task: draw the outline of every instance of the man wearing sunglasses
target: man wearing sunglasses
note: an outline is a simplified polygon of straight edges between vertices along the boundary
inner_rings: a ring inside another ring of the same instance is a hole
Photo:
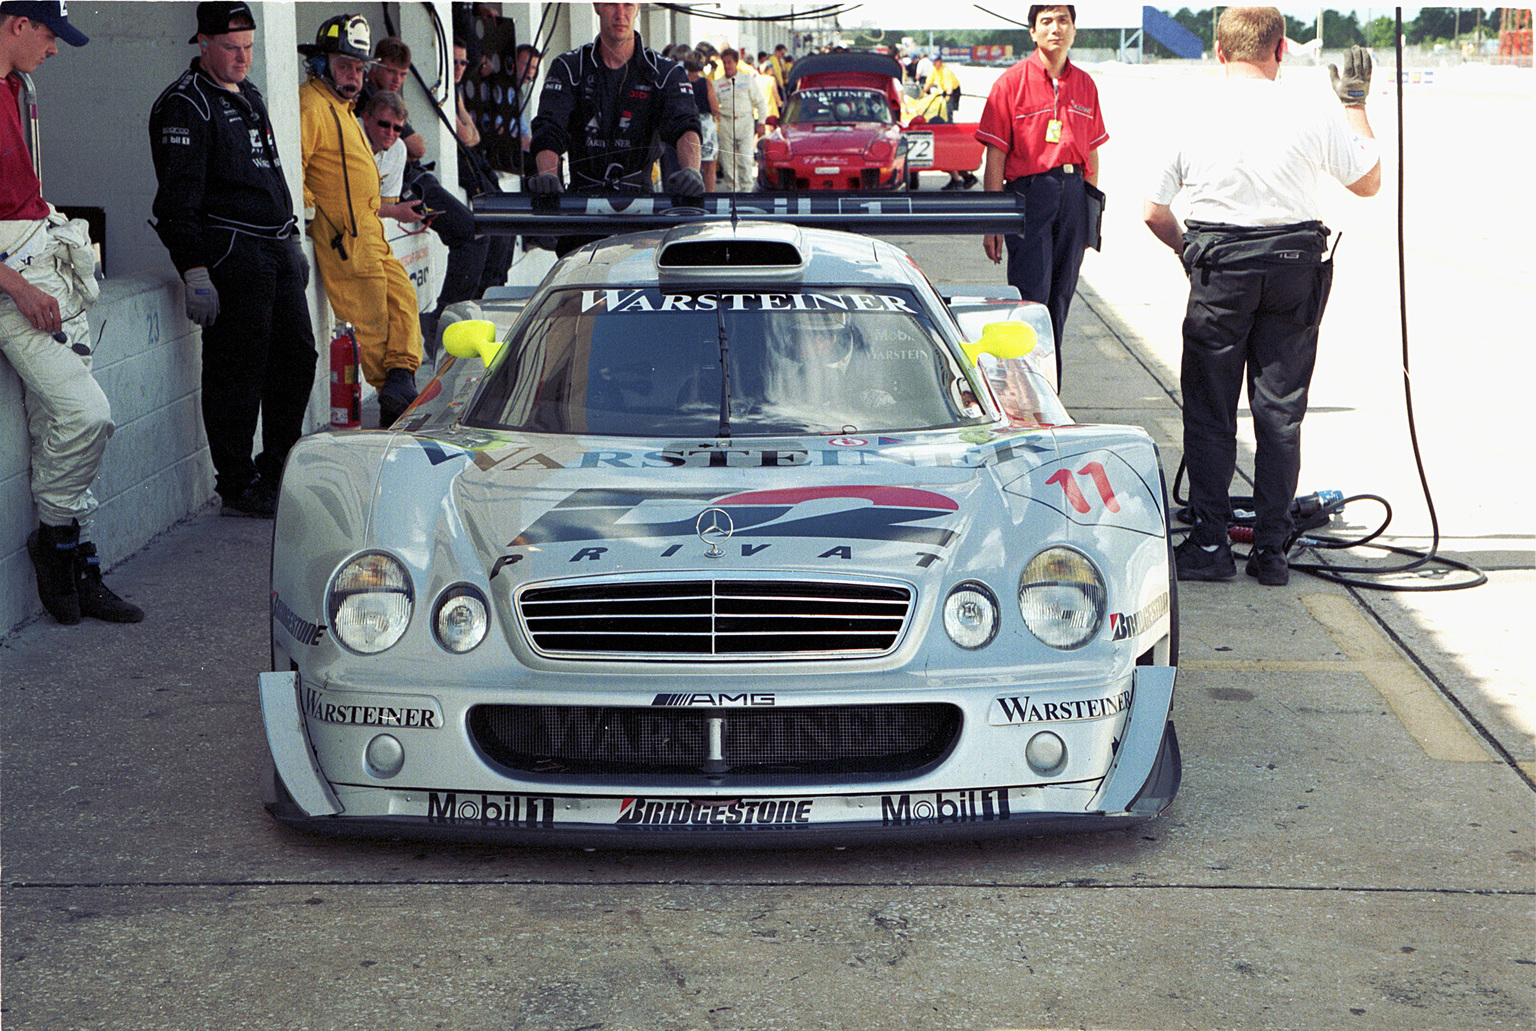
[[[157,232],[184,281],[187,315],[202,328],[202,411],[223,514],[272,519],[285,456],[299,436],[315,376],[316,349],[306,296],[308,265],[299,244],[294,209],[263,97],[249,81],[256,24],[245,2],[203,2],[198,7],[197,55],[187,70],[158,97],[149,122],[150,145],[159,187],[153,205]],[[252,460],[258,414],[262,425],[262,452]]]
[[[407,115],[406,106],[397,93],[389,90],[373,91],[362,108],[359,120],[369,141],[380,176],[381,201],[378,215],[402,222],[418,222],[424,217],[420,200],[402,200],[407,150],[403,137]]]

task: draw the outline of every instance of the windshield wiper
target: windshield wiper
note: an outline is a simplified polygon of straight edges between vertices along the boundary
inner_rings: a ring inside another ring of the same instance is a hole
[[[716,307],[720,355],[721,375],[721,391],[719,421],[717,436],[728,439],[731,433],[729,408],[731,399],[730,388],[730,373],[729,348],[723,304]]]

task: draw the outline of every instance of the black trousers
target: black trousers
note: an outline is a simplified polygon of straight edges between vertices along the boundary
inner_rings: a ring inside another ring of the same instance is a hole
[[[302,433],[304,416],[315,377],[317,354],[306,296],[309,268],[296,235],[280,240],[231,233],[230,251],[208,271],[219,296],[220,311],[214,325],[202,329],[202,412],[219,494],[226,500],[236,500],[258,474],[275,488],[288,452]],[[253,461],[252,452],[258,413],[262,424],[262,452]]]
[[[1316,357],[1318,329],[1331,286],[1333,267],[1314,246],[1294,250],[1295,238],[1260,241],[1257,255],[1250,246],[1242,255],[1233,254],[1230,240],[1186,234],[1186,263],[1192,281],[1183,329],[1182,368],[1184,450],[1195,539],[1207,544],[1225,540],[1232,513],[1229,490],[1236,467],[1237,412],[1241,388],[1246,384],[1256,437],[1254,545],[1281,548],[1288,544],[1294,528],[1291,512],[1301,464],[1301,428]]]
[[[1087,196],[1082,175],[1056,170],[1011,181],[1006,188],[1025,197],[1025,232],[1005,237],[1008,255],[1007,282],[1018,289],[1023,299],[1045,304],[1051,315],[1055,343],[1058,388],[1062,381],[1062,345],[1064,328],[1089,236]]]
[[[435,318],[450,304],[466,300],[479,299],[489,287],[505,283],[513,254],[514,238],[509,236],[476,235],[473,211],[443,186],[432,173],[419,172],[410,184],[421,195],[426,207],[438,212],[430,224],[448,250],[443,282],[433,312]]]

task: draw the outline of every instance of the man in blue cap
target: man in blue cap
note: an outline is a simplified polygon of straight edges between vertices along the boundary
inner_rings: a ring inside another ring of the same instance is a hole
[[[89,334],[85,310],[95,299],[94,256],[83,222],[66,220],[44,200],[17,106],[28,75],[58,51],[57,40],[79,47],[89,42],[68,20],[64,2],[6,2],[0,4],[0,231],[0,347],[23,382],[31,443],[31,486],[40,526],[27,539],[42,604],[60,624],[78,623],[83,615],[114,622],[138,622],[144,613],[103,586],[95,545],[81,538],[81,525],[97,507],[91,489],[114,427],[108,402],[90,371]]]

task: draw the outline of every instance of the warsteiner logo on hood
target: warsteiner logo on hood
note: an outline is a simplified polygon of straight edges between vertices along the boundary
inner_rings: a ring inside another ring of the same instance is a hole
[[[698,514],[708,507],[726,510],[734,525],[733,537],[796,537],[900,541],[945,547],[957,534],[943,525],[912,525],[953,516],[960,508],[954,499],[936,492],[910,487],[856,486],[826,486],[757,491],[721,496],[693,493],[644,493],[597,489],[575,491],[515,537],[507,546],[525,546],[564,542],[644,538],[695,537]]]

